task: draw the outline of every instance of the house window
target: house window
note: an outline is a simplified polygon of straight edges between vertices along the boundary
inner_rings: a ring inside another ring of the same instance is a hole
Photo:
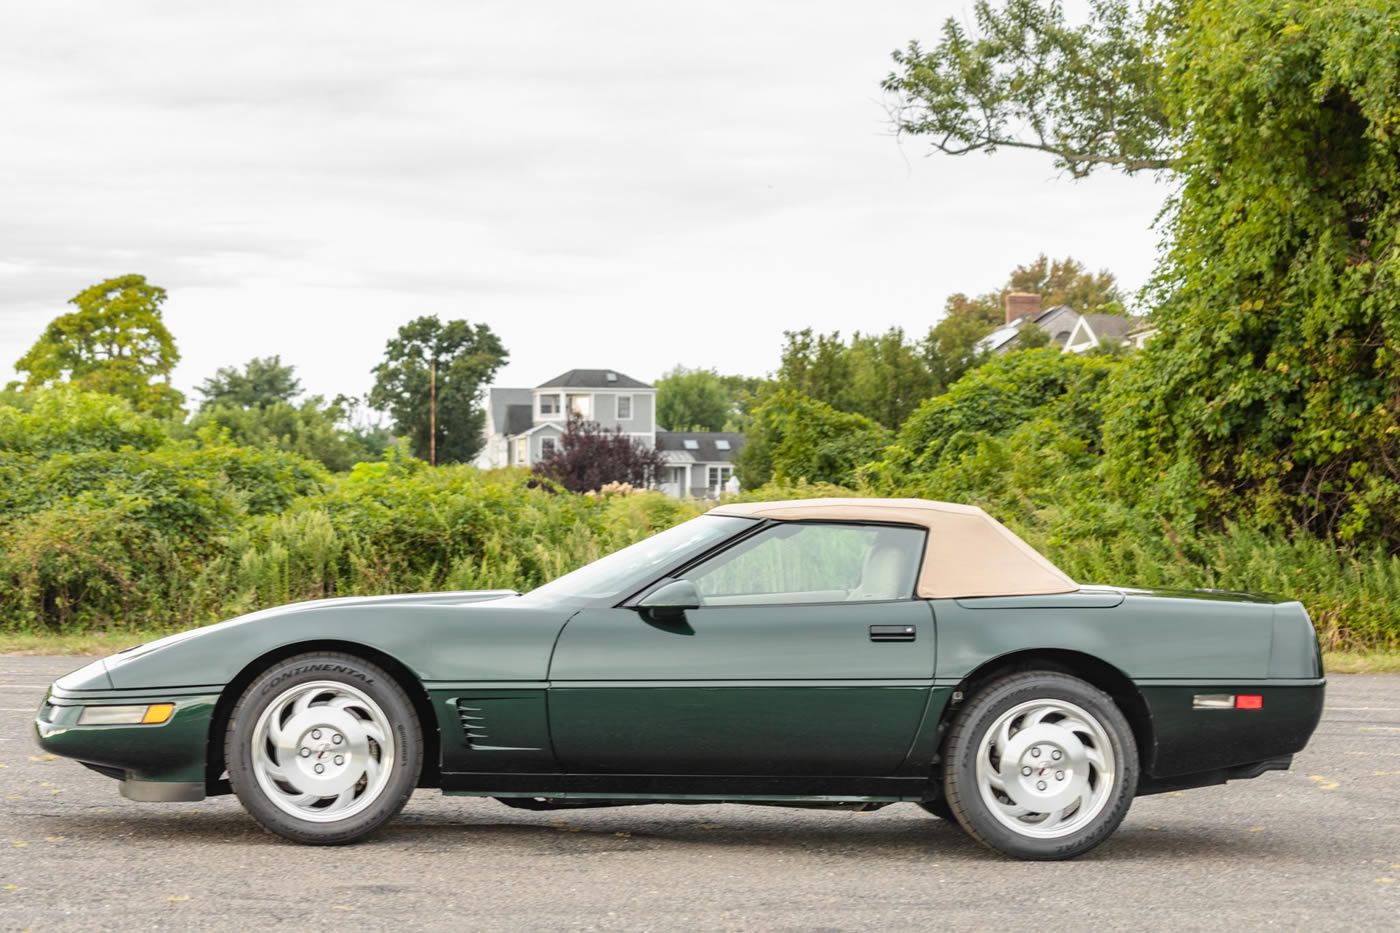
[[[557,394],[543,394],[539,396],[539,414],[543,416],[556,415],[560,413],[560,396]]]
[[[616,416],[618,420],[630,420],[633,416],[633,395],[617,395],[617,414]]]
[[[555,439],[552,437],[545,437],[541,439],[541,451],[542,455],[547,455],[551,453],[555,450]]]
[[[717,495],[722,492],[732,473],[732,467],[728,466],[710,466],[708,469],[708,480],[707,485],[713,495]]]
[[[567,397],[568,411],[586,420],[592,418],[592,396],[588,394],[569,394]]]
[[[731,450],[730,442],[726,439],[716,439],[715,442],[716,449],[721,450]]]
[[[699,450],[699,444],[697,440],[690,439],[683,440],[683,449],[690,450]]]
[[[528,463],[528,438],[522,437],[515,440],[515,464],[520,465]]]

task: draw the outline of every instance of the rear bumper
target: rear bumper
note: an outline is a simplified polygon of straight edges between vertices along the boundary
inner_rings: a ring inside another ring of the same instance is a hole
[[[1163,778],[1153,778],[1144,774],[1140,780],[1136,795],[1141,796],[1227,783],[1228,781],[1254,778],[1268,771],[1290,769],[1293,758],[1292,754],[1238,766]]]
[[[136,800],[198,800],[204,796],[210,723],[219,694],[170,695],[179,691],[164,692],[159,695],[137,695],[132,691],[100,690],[70,691],[53,688],[36,714],[34,726],[37,744],[48,753],[77,760],[121,781],[123,795]],[[176,707],[166,723],[144,725],[79,725],[78,720],[85,706],[126,705],[171,702]]]
[[[1153,747],[1143,750],[1144,782],[1170,783],[1170,779],[1220,772],[1228,774],[1223,780],[1255,776],[1263,771],[1286,767],[1291,757],[1305,747],[1320,719],[1325,695],[1325,678],[1307,680],[1174,683],[1139,683],[1139,688],[1147,703],[1152,722]],[[1193,709],[1193,698],[1203,693],[1262,696],[1262,706],[1257,709]],[[1284,762],[1264,767],[1268,762]]]

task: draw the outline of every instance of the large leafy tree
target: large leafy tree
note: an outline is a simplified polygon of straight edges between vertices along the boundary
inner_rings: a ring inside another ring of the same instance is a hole
[[[351,402],[342,396],[328,403],[318,394],[295,404],[285,401],[275,401],[262,406],[245,407],[224,403],[203,406],[182,431],[213,444],[227,444],[283,450],[320,462],[330,470],[339,472],[350,469],[355,463],[380,459],[388,438],[381,437],[378,444],[345,426],[348,421]]]
[[[180,358],[173,338],[164,324],[160,309],[167,296],[164,289],[148,283],[143,275],[127,275],[106,280],[84,290],[68,301],[76,309],[53,320],[30,350],[14,365],[17,371],[26,374],[25,389],[71,382],[78,389],[114,395],[127,399],[136,409],[167,417],[178,413],[184,397],[170,385],[170,374]]]
[[[874,421],[856,413],[840,411],[825,403],[783,388],[771,392],[754,410],[745,445],[739,456],[735,471],[744,489],[756,489],[771,480],[781,483],[806,482],[846,485],[854,483],[857,469],[878,457],[890,439],[890,432]]]
[[[722,431],[732,418],[731,394],[720,376],[713,370],[676,367],[657,381],[657,424],[671,431],[701,430],[706,431]]]
[[[939,389],[929,370],[925,348],[908,339],[901,328],[893,328],[881,334],[853,334],[848,344],[839,333],[815,334],[810,328],[787,332],[775,388],[825,403],[840,411],[855,413],[893,429],[926,397]]]
[[[229,406],[240,408],[265,408],[276,403],[289,403],[302,392],[300,380],[295,376],[295,366],[282,363],[278,354],[270,357],[252,359],[240,370],[234,367],[223,367],[199,386],[198,391],[206,398],[200,407]]]
[[[1287,523],[1317,534],[1400,545],[1400,300],[1396,224],[1400,217],[1400,67],[1399,0],[1185,0],[1139,5],[1117,0],[1097,0],[1084,25],[1069,25],[1058,4],[1011,0],[1002,7],[976,6],[977,36],[950,22],[936,48],[901,51],[885,87],[896,95],[898,126],[951,154],[1011,146],[1042,150],[1076,177],[1099,167],[1170,171],[1174,188],[1164,216],[1164,257],[1150,290],[1160,334],[1114,378],[1105,433],[1108,477],[1118,490],[1179,527],[1230,520]]]
[[[432,415],[435,394],[436,424],[435,451],[438,462],[469,462],[483,444],[484,410],[481,405],[482,390],[509,356],[505,347],[486,324],[471,325],[465,320],[440,321],[436,316],[424,316],[405,324],[387,344],[384,361],[374,368],[375,381],[368,398],[370,406],[392,417],[394,432],[409,439],[415,457],[429,458]]]
[[[659,483],[666,461],[659,449],[619,430],[606,430],[594,421],[583,420],[576,415],[570,415],[559,444],[542,456],[533,468],[536,474],[554,481],[574,492],[597,491],[609,483],[626,483],[642,489]]]
[[[1124,297],[1115,276],[1106,269],[1093,273],[1076,259],[1068,256],[1061,260],[1052,260],[1042,253],[1034,261],[1015,267],[1001,288],[972,298],[963,293],[957,293],[949,297],[945,304],[945,315],[970,317],[994,326],[1004,322],[1004,301],[1009,293],[1039,294],[1043,308],[1067,305],[1083,313],[1106,310],[1119,311]]]
[[[1002,6],[980,0],[974,6],[976,29],[971,35],[957,19],[948,19],[934,48],[926,50],[917,41],[893,55],[897,68],[882,84],[894,97],[893,115],[899,131],[925,138],[940,152],[957,155],[1010,147],[1051,153],[1056,165],[1079,178],[1104,165],[1131,172],[1169,168],[1176,165],[1173,129],[1164,88],[1164,39],[1175,22],[1179,3],[1091,0],[1088,23],[1071,25],[1059,0],[1009,0]]]
[[[1169,47],[1164,78],[1166,108],[1179,132],[1178,187],[1168,215],[1168,251],[1153,287],[1162,331],[1122,379],[1108,433],[1115,477],[1126,490],[1148,490],[1157,504],[1180,519],[1281,518],[1318,534],[1400,545],[1400,292],[1396,229],[1400,216],[1400,66],[1400,4],[1393,0],[1274,1],[1245,4],[1192,2]]]

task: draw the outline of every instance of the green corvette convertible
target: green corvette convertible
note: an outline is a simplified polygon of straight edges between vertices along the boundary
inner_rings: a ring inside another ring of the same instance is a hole
[[[1134,796],[1248,778],[1288,766],[1319,722],[1325,683],[1313,627],[1302,604],[1216,591],[1176,592],[1081,586],[978,508],[919,500],[817,499],[725,505],[528,592],[490,591],[326,600],[270,609],[130,649],[64,676],[53,685],[35,720],[40,746],[118,780],[122,795],[140,801],[189,801],[232,791],[262,826],[296,842],[335,844],[359,840],[398,814],[416,786],[490,798],[528,809],[719,801],[872,809],[903,800],[956,823],[982,843],[1015,857],[1071,858],[1103,842],[1120,825]]]

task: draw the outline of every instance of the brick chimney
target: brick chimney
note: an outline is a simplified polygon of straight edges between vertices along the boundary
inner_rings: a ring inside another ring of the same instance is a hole
[[[1039,294],[1033,293],[1020,293],[1012,292],[1007,294],[1004,300],[1006,323],[1010,323],[1016,319],[1028,315],[1034,316],[1041,311],[1041,298]]]

